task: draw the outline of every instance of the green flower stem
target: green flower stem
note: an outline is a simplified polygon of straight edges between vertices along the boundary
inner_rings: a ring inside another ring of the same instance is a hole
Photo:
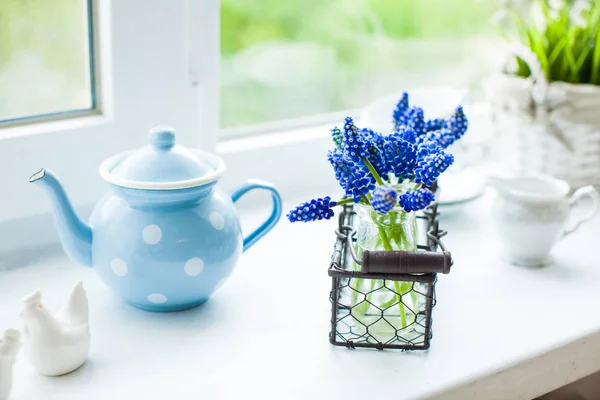
[[[402,295],[409,293],[411,298],[412,306],[411,308],[413,312],[415,320],[418,312],[418,298],[416,293],[412,289],[412,284],[409,282],[402,282],[401,287],[402,291]],[[396,230],[398,236],[397,241],[400,248],[404,247],[406,246],[402,246],[401,242],[408,244],[408,238],[404,229],[401,228]]]
[[[398,301],[398,296],[396,295],[394,295],[391,299],[385,302],[380,305],[380,308],[385,310],[386,309],[394,304]]]
[[[413,232],[413,243],[417,244],[418,242],[418,229],[414,229]]]
[[[420,310],[419,311],[419,306],[417,293],[413,290],[412,284],[408,282],[406,282],[409,286],[409,291],[411,298],[412,302],[412,306],[411,308],[413,312],[414,321],[416,321],[418,315]]]
[[[413,320],[412,322],[416,321],[417,316],[418,312],[418,302],[417,293],[414,292],[412,286],[411,282],[403,282],[401,286],[401,288],[403,291],[403,295],[408,294],[410,294],[411,302],[411,307],[409,307],[410,311],[412,311],[413,315]]]
[[[364,158],[366,157],[361,157],[361,159],[370,172],[371,174],[379,185],[384,185],[384,182],[368,159]]]
[[[391,237],[395,240],[399,247],[401,247],[401,243],[398,240],[398,233],[396,228],[396,224],[397,218],[398,216],[396,212],[391,211],[388,213],[390,220],[390,232],[392,233]]]
[[[371,283],[369,292],[366,299],[368,303],[369,302],[370,302],[372,298],[373,295],[373,291],[375,287],[377,280],[373,279],[371,279]]]
[[[378,213],[373,212],[369,215],[371,215],[371,219],[376,226],[377,224],[378,230],[378,235],[382,242],[383,246],[386,251],[392,251],[393,249],[389,238],[386,232],[386,228],[384,222],[383,223],[384,216]]]
[[[400,313],[402,328],[404,329],[407,325],[406,313],[404,305],[402,301],[402,291],[400,283],[398,281],[394,281],[394,283],[396,291],[399,295],[398,294],[399,308]]]
[[[398,215],[396,212],[392,211],[390,211],[389,214],[390,222],[390,226],[392,226],[392,227],[396,225]]]
[[[371,205],[370,200],[371,195],[369,191],[366,196],[363,194],[361,194],[361,197],[364,202],[364,204],[369,205]]]
[[[384,227],[380,226],[378,226],[379,236],[381,237],[383,244],[384,249],[387,251],[393,251],[393,249],[391,245],[390,240],[387,235]]]
[[[397,221],[399,216],[397,212],[393,211],[392,210],[389,214],[390,218],[390,226],[391,226],[390,230],[392,238],[395,240],[399,248],[403,248],[402,241],[402,237],[403,227],[401,226],[397,226]]]
[[[346,198],[335,202],[336,204],[336,206],[341,205],[351,204],[353,203],[353,199],[351,198]]]

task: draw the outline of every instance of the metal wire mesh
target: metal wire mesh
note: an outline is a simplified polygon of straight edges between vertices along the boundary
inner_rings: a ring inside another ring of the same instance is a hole
[[[336,231],[337,239],[329,270],[332,281],[330,296],[332,306],[330,342],[335,345],[351,348],[366,347],[381,349],[390,348],[406,350],[424,350],[429,348],[432,335],[432,311],[435,304],[435,284],[437,280],[437,272],[448,273],[452,262],[450,256],[440,239],[446,232],[440,230],[436,205],[425,210],[418,218],[419,232],[426,232],[420,237],[419,252],[413,253],[400,251],[386,252],[385,257],[375,257],[363,254],[363,258],[358,257],[354,249],[356,234],[354,227],[355,214],[352,206],[346,206],[339,217],[339,225]],[[369,272],[374,270],[387,272]]]

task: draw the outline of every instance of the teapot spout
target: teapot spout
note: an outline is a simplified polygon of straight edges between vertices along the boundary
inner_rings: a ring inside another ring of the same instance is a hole
[[[52,211],[63,248],[69,257],[76,262],[85,266],[91,266],[91,255],[92,233],[90,226],[83,222],[78,216],[74,210],[58,178],[49,170],[43,168],[31,176],[30,182],[35,184],[45,189],[50,197],[52,205]]]

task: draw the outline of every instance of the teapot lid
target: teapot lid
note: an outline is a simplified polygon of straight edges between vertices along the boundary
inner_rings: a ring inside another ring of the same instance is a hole
[[[203,185],[218,180],[225,170],[225,164],[220,158],[209,153],[183,147],[175,144],[175,129],[165,126],[156,126],[150,130],[148,134],[149,144],[136,150],[115,155],[104,161],[100,167],[100,174],[107,181],[118,186],[137,189],[162,190],[170,190],[188,188]]]

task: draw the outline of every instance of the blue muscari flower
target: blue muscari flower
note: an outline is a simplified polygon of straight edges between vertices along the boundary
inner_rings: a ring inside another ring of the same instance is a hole
[[[408,126],[410,123],[411,119],[408,113],[404,115],[400,116],[396,119],[395,123],[396,121],[395,127],[396,129],[402,126]]]
[[[368,153],[366,157],[375,169],[381,178],[387,180],[388,178],[389,169],[383,150],[383,146],[386,139],[381,135],[370,130],[370,138],[366,142]],[[372,180],[373,183],[375,183],[375,179],[369,172],[368,175]],[[368,171],[367,167],[365,165],[364,169]],[[363,165],[361,162],[360,165]]]
[[[417,157],[416,150],[412,144],[405,140],[403,140],[396,136],[387,136],[383,146],[385,157],[389,171],[393,173],[401,181],[404,179],[412,179],[414,175],[414,171],[417,166]]]
[[[423,160],[427,155],[439,153],[441,150],[436,137],[432,138],[428,137],[419,142],[417,146],[417,154],[418,160]],[[427,136],[429,136],[429,132],[428,134]]]
[[[419,188],[419,189],[407,192],[401,195],[398,202],[401,207],[407,212],[416,211],[422,210],[431,204],[435,199],[434,194],[429,190],[425,188]]]
[[[367,156],[367,148],[362,134],[355,125],[351,117],[346,117],[344,126],[343,139],[343,148],[346,155],[353,161],[358,163],[362,157]]]
[[[454,159],[453,155],[440,151],[440,152],[427,155],[418,161],[418,167],[415,171],[415,177],[414,181],[417,183],[421,183],[427,186],[431,186],[437,179],[441,173],[442,173],[453,163]]]
[[[459,106],[451,117],[445,121],[443,128],[451,131],[455,141],[456,140],[460,139],[466,132],[468,128],[468,120],[463,110],[462,106]]]
[[[423,109],[417,107],[413,107],[409,112],[408,122],[408,126],[412,128],[416,132],[417,136],[423,135],[427,132]]]
[[[360,128],[361,135],[363,139],[363,141],[367,141],[372,139],[378,136],[380,136],[379,134],[368,128],[362,128],[361,130]]]
[[[400,114],[395,118],[395,122],[396,122],[395,128],[397,128],[403,125],[411,126],[412,128],[412,122],[419,108],[417,107],[410,107],[403,113],[405,114]]]
[[[428,132],[423,136],[419,138],[419,144],[427,142],[431,143],[435,143],[439,148],[444,149],[451,145],[455,140],[453,133],[449,129],[444,128],[437,130]],[[432,152],[436,152],[433,149]]]
[[[336,203],[331,201],[329,196],[323,198],[313,199],[308,202],[303,203],[290,211],[287,215],[288,220],[291,222],[297,222],[301,221],[306,222],[325,219],[331,219],[334,215],[334,211],[330,208],[336,205]]]
[[[333,142],[334,142],[336,147],[338,150],[342,150],[343,139],[343,135],[340,129],[336,126],[335,127],[331,129],[331,133]]]
[[[432,119],[426,121],[426,130],[427,132],[441,129],[444,125],[446,120],[442,119]]]
[[[376,188],[371,198],[371,204],[373,208],[377,211],[382,214],[386,214],[395,207],[398,201],[398,192],[390,185],[384,185]]]
[[[348,158],[343,154],[337,151],[328,151],[328,159],[334,169],[336,178],[348,197],[352,197],[354,202],[358,203],[364,195],[375,188],[375,186],[367,172],[360,168],[358,164]]]
[[[397,104],[393,112],[393,120],[396,126],[401,125],[406,123],[404,119],[405,115],[409,108],[409,100],[408,95],[405,91]]]
[[[415,144],[417,140],[417,133],[410,127],[406,125],[401,125],[396,128],[396,130],[389,136],[396,136],[403,140],[407,141],[410,143]]]

